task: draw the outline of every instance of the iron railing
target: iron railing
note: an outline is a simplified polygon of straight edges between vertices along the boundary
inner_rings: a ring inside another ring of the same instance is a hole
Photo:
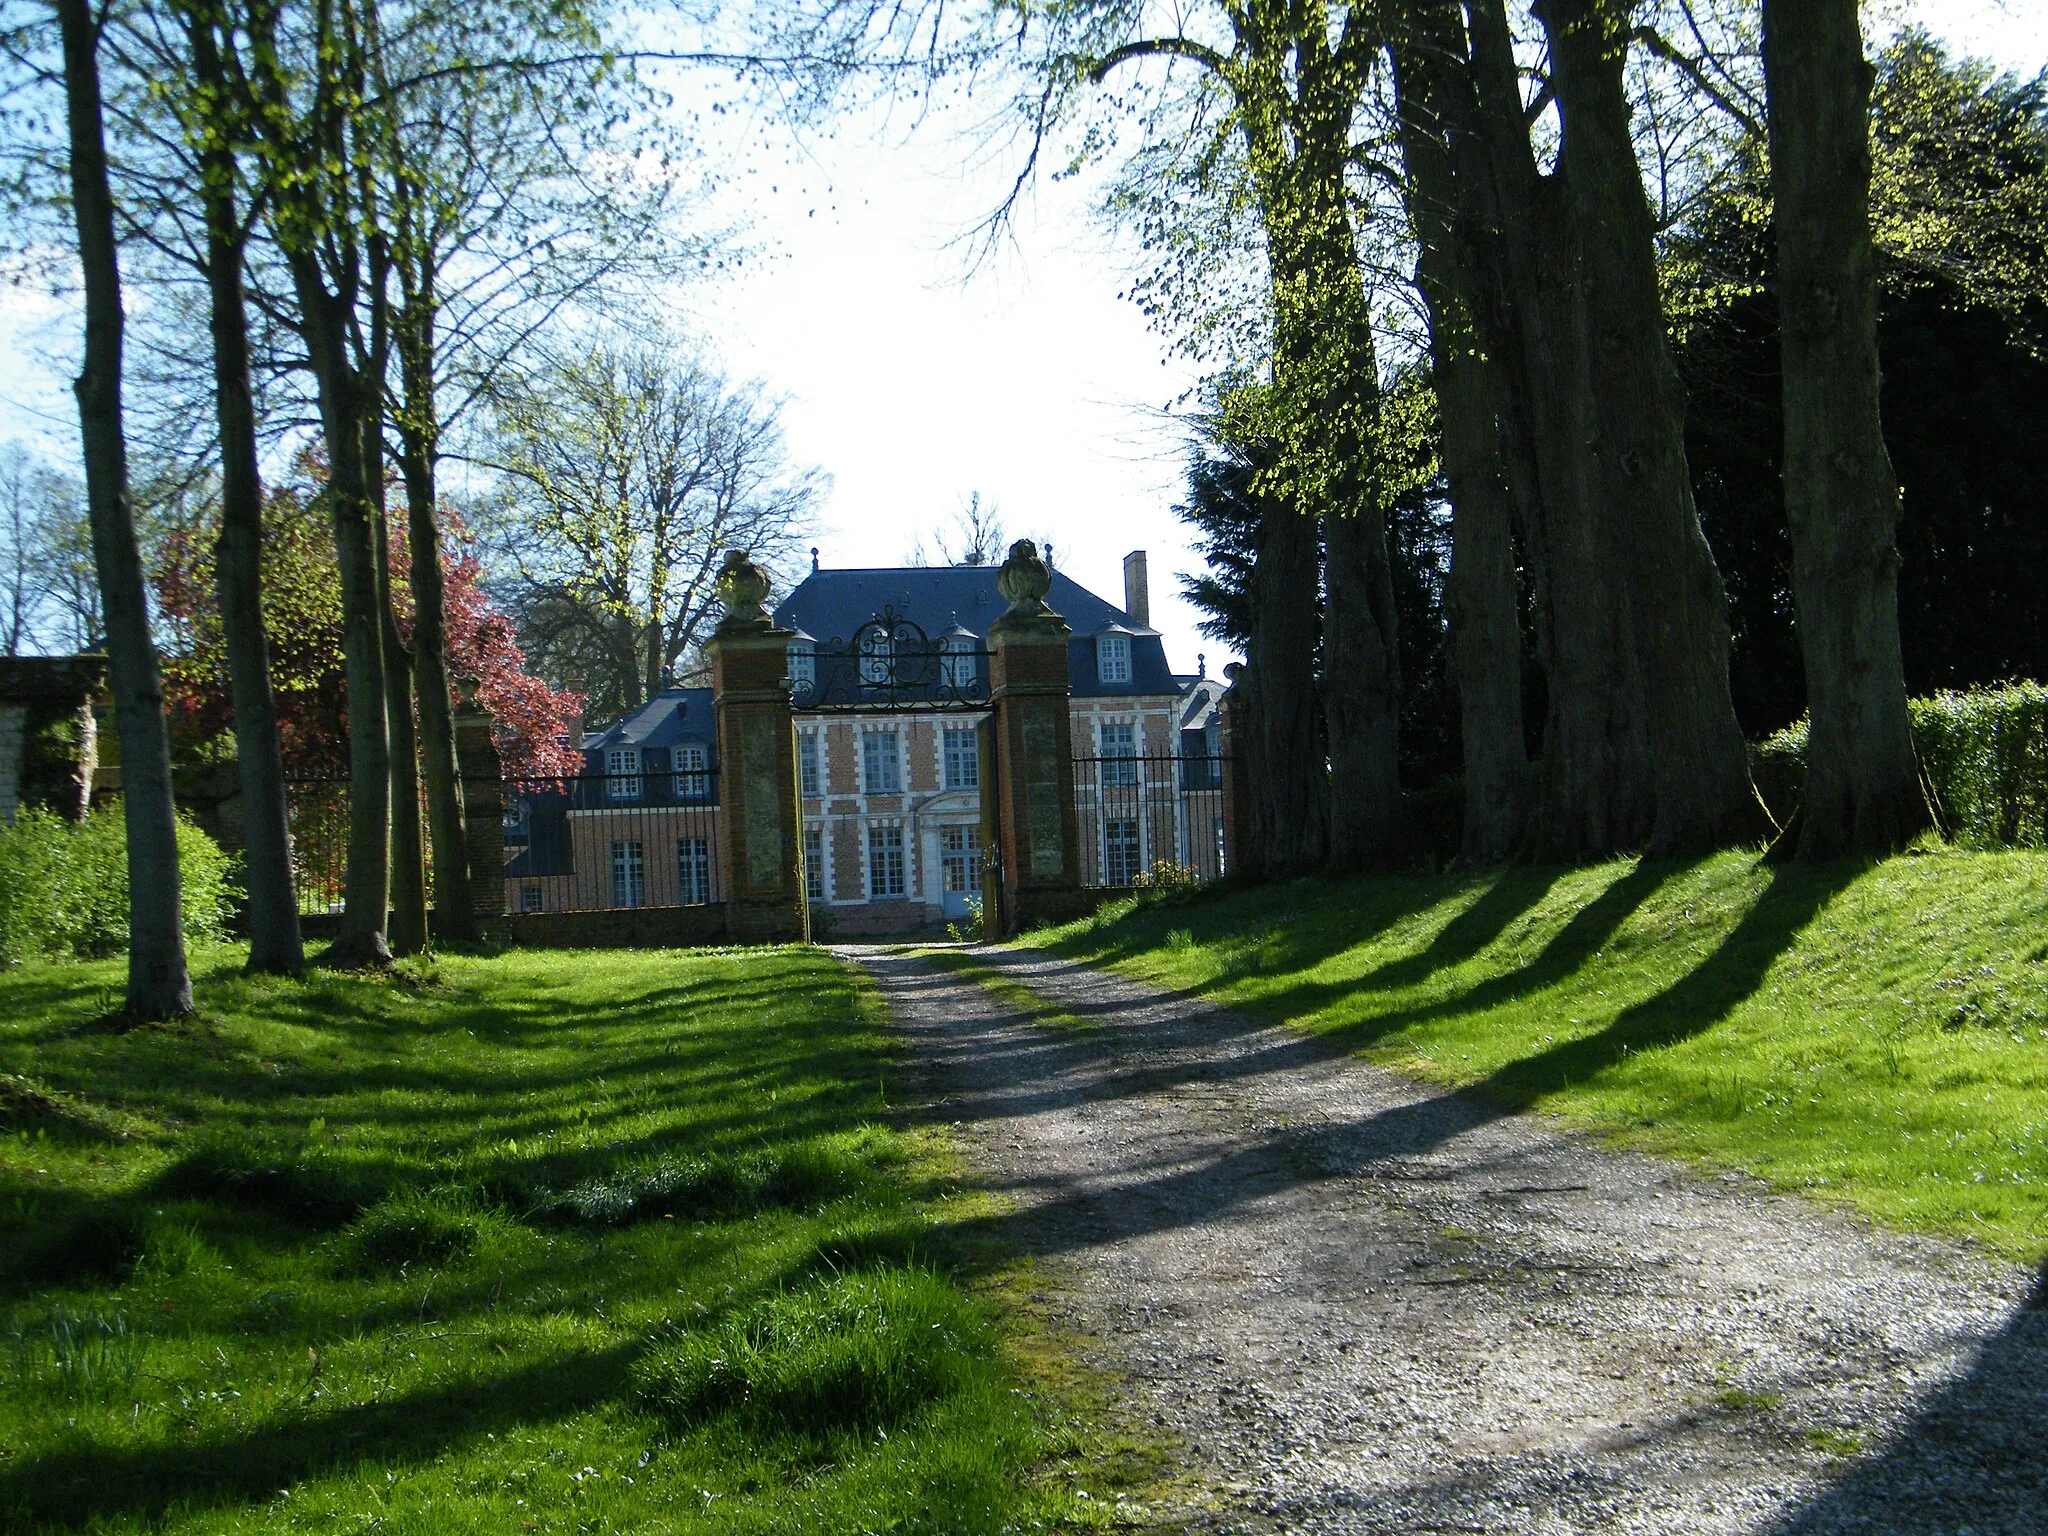
[[[892,711],[980,709],[990,702],[989,653],[978,638],[959,630],[934,639],[914,621],[888,607],[856,629],[851,637],[793,643],[790,659],[793,708],[802,711],[841,710],[857,708]]]
[[[1223,757],[1190,754],[1132,755],[1092,753],[1075,755],[1073,766],[1083,885],[1123,889],[1156,882],[1204,882],[1227,873]]]
[[[507,912],[560,912],[691,905],[724,901],[718,770],[694,768],[650,770],[631,775],[589,775],[505,780],[502,784],[504,901]],[[295,780],[288,787],[300,913],[340,913],[345,895],[349,800],[347,779]]]
[[[723,901],[723,824],[719,807],[719,773],[715,768],[691,768],[624,775],[589,775],[560,779],[507,780],[504,784],[506,910],[513,912],[583,911],[695,905]]]

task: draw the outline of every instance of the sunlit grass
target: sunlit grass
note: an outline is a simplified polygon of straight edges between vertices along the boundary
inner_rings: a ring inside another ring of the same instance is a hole
[[[1642,1146],[1748,1170],[1777,1184],[1847,1201],[1896,1224],[1974,1235],[2011,1256],[2039,1259],[2048,1245],[2048,855],[1934,851],[1868,865],[1771,869],[1740,853],[1689,864],[1614,863],[1594,868],[1296,883],[1175,900],[1128,900],[1030,941],[1327,1035],[1345,1048],[1438,1082],[1470,1087],[1509,1107],[1542,1107]]]
[[[1085,1447],[1078,1423],[1018,1366],[1033,1346],[1005,1318],[1002,1271],[948,1247],[947,1226],[987,1213],[960,1188],[947,1145],[888,1112],[889,1044],[871,989],[820,951],[789,949],[703,953],[520,954],[443,960],[391,980],[321,975],[302,982],[243,978],[229,950],[200,956],[200,1020],[122,1034],[98,1032],[117,966],[34,967],[0,978],[0,1528],[45,1531],[974,1532],[1094,1523],[1098,1516],[1049,1471]],[[685,1389],[732,1339],[748,1341],[758,1390]],[[929,1360],[909,1338],[937,1318],[950,1331]],[[895,1380],[890,1363],[916,1357],[921,1369]]]

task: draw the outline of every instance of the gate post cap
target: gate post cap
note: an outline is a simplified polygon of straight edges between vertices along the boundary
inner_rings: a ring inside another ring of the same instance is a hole
[[[767,630],[773,623],[763,607],[773,585],[768,573],[752,559],[750,550],[734,548],[727,551],[715,581],[715,591],[727,611],[718,628],[723,632]]]
[[[998,574],[997,589],[1010,605],[991,628],[991,639],[1003,631],[1066,630],[1065,621],[1044,601],[1051,587],[1052,573],[1031,539],[1021,539],[1014,542]]]

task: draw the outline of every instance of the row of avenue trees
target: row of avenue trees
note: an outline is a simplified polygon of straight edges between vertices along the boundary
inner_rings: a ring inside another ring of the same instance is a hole
[[[133,897],[128,1008],[153,1017],[192,1007],[182,945],[165,669],[152,627],[180,629],[195,647],[173,660],[171,703],[186,705],[208,664],[223,671],[242,801],[252,968],[292,972],[304,964],[285,775],[293,715],[279,706],[280,638],[288,659],[320,624],[278,637],[270,624],[317,611],[329,589],[345,674],[339,719],[350,782],[345,905],[327,963],[371,965],[427,945],[427,850],[441,932],[473,937],[453,712],[454,657],[484,672],[486,704],[540,732],[543,765],[560,772],[579,759],[550,750],[578,704],[525,674],[472,556],[453,547],[440,474],[458,429],[505,489],[479,516],[528,524],[499,542],[529,554],[510,595],[519,617],[585,631],[632,628],[621,695],[631,704],[680,665],[703,620],[709,562],[725,541],[789,542],[817,487],[784,467],[774,403],[676,355],[674,338],[622,338],[603,316],[637,281],[670,281],[707,261],[708,242],[678,234],[692,171],[635,59],[768,67],[741,55],[627,52],[617,17],[583,0],[487,0],[457,7],[403,0],[173,0],[161,5],[25,0],[5,13],[9,141],[22,166],[10,208],[17,260],[53,266],[61,209],[86,323],[77,385],[98,626],[113,677]],[[207,548],[139,522],[128,463],[138,429],[205,487]],[[310,505],[325,516],[332,559],[279,570]],[[143,423],[123,387],[147,373]],[[279,605],[294,578],[311,607]],[[604,439],[619,462],[580,451]]]
[[[1120,156],[1109,208],[1139,230],[1153,262],[1139,295],[1182,345],[1235,363],[1216,389],[1191,498],[1214,551],[1236,563],[1203,588],[1246,645],[1240,713],[1255,822],[1248,854],[1272,873],[1355,868],[1395,852],[1402,840],[1403,538],[1417,450],[1405,379],[1427,378],[1450,528],[1447,672],[1459,700],[1466,856],[1583,859],[1629,850],[1676,854],[1768,839],[1806,859],[1901,846],[1930,822],[1910,738],[1897,614],[1899,492],[1879,422],[1876,279],[1869,208],[1871,78],[1854,0],[1766,0],[1755,6],[1684,0],[1401,0],[1389,5],[1220,0],[1163,10],[1136,0],[1005,7],[1033,84],[1019,101],[1035,153],[1078,124],[1084,154]],[[1719,176],[1744,128],[1762,126],[1771,199],[1791,575],[1811,722],[1807,790],[1796,828],[1776,829],[1753,787],[1731,688],[1729,602],[1697,509],[1659,264],[1661,233]]]

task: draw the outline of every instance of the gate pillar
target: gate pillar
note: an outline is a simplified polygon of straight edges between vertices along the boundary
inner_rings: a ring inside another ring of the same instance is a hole
[[[730,550],[717,579],[717,591],[727,610],[706,648],[711,667],[719,758],[719,846],[729,933],[738,942],[808,941],[808,913],[800,867],[801,831],[787,648],[794,632],[776,629],[762,606],[771,586],[767,574],[742,550]]]
[[[1031,540],[1015,542],[999,575],[999,590],[1011,605],[990,629],[991,735],[995,771],[993,791],[999,835],[1000,924],[1003,935],[1081,915],[1089,906],[1081,881],[1069,703],[1068,624],[1044,602],[1052,577]]]

